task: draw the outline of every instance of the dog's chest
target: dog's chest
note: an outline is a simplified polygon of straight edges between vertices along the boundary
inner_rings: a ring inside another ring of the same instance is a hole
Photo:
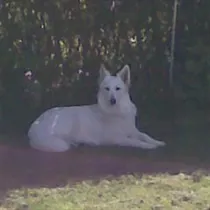
[[[131,130],[132,124],[131,125],[130,120],[125,117],[118,117],[108,118],[104,117],[102,120],[102,124],[101,124],[103,127],[103,132],[104,132],[108,133],[106,132],[119,133],[127,133]]]

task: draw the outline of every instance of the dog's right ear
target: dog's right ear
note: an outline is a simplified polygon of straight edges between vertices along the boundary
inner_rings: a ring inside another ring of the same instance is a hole
[[[109,71],[108,71],[104,65],[105,64],[101,64],[100,69],[99,82],[99,84],[103,81],[106,76],[110,76],[111,75]]]

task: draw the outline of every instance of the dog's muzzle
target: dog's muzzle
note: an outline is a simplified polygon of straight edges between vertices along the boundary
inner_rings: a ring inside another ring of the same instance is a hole
[[[110,100],[110,104],[113,105],[117,104],[116,103],[116,99],[115,98],[111,98]]]

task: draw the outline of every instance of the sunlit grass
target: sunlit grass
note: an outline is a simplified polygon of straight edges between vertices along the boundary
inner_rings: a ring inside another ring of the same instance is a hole
[[[68,185],[64,187],[50,189],[46,188],[28,189],[21,189],[8,191],[6,196],[2,200],[2,204],[0,209],[11,210],[25,209],[36,210],[87,210],[126,210],[130,209],[153,210],[165,209],[194,210],[202,210],[210,208],[210,177],[200,172],[198,172],[192,175],[178,174],[180,175],[159,175],[151,176],[147,175],[141,177],[131,175],[118,178],[111,178],[99,181],[88,181],[76,184],[77,185]]]

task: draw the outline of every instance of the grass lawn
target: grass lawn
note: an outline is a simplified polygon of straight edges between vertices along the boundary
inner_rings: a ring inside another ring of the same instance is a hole
[[[177,175],[158,175],[132,176],[134,175],[123,176],[119,178],[109,178],[98,181],[88,181],[63,187],[51,189],[46,188],[28,189],[18,189],[7,192],[6,196],[2,198],[0,210],[128,210],[130,209],[135,210],[139,209],[144,210],[159,210],[166,209],[171,210],[175,209],[182,210],[206,210],[210,209],[210,176],[206,175],[202,172],[197,172],[191,175],[186,175],[181,173]]]

